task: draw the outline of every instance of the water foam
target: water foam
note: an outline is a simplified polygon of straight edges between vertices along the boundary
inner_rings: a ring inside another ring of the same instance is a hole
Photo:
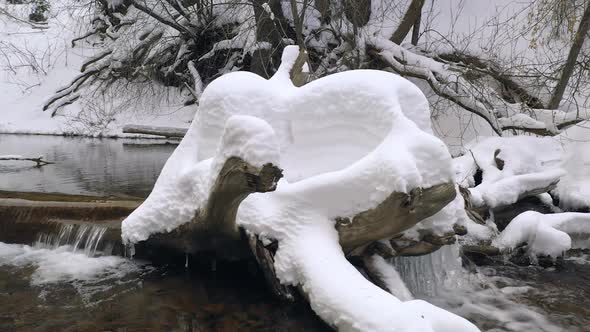
[[[531,286],[517,280],[497,275],[496,271],[492,268],[476,269],[476,273],[470,273],[462,268],[458,245],[446,246],[431,254],[417,257],[403,257],[397,258],[392,261],[408,288],[416,298],[421,298],[472,321],[483,331],[498,332],[502,331],[509,332],[531,331],[556,332],[565,330],[554,324],[543,314],[525,304],[517,302],[517,296],[535,290]]]

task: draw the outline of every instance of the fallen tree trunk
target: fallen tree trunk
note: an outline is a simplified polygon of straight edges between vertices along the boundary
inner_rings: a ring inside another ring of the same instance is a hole
[[[351,218],[337,218],[336,227],[339,233],[341,245],[346,253],[359,247],[364,246],[379,240],[390,238],[412,227],[422,220],[434,215],[454,199],[456,195],[454,183],[444,183],[428,188],[416,188],[408,194],[395,192],[374,209],[362,212]]]
[[[185,135],[188,129],[184,128],[174,127],[152,126],[140,125],[135,125],[131,124],[123,127],[122,132],[124,133],[141,134],[148,135],[163,136],[167,138],[183,138]]]
[[[198,211],[190,222],[184,224],[168,233],[160,233],[152,235],[146,242],[146,244],[167,247],[186,253],[212,252],[219,256],[226,258],[238,258],[244,255],[244,244],[241,240],[240,233],[235,221],[237,211],[241,202],[251,193],[273,191],[276,187],[276,183],[282,176],[281,169],[269,163],[259,168],[253,166],[238,157],[231,157],[225,163],[216,178],[205,207]]]

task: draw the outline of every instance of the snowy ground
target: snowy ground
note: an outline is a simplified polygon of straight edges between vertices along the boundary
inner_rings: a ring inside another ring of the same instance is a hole
[[[87,44],[78,41],[75,48],[71,48],[71,40],[80,35],[83,30],[77,19],[89,14],[85,8],[74,5],[68,0],[51,1],[51,9],[47,25],[32,26],[0,13],[0,133],[63,134],[77,134],[93,136],[122,136],[121,129],[126,124],[143,124],[187,127],[194,114],[195,107],[183,107],[184,98],[173,89],[136,85],[133,94],[142,98],[131,100],[124,95],[93,95],[90,90],[77,101],[63,109],[53,118],[49,112],[42,112],[43,103],[57,90],[70,82],[80,72],[80,68],[85,59],[93,54],[96,50]],[[31,9],[29,5],[15,5],[0,1],[0,9],[9,13],[17,18],[26,18]]]

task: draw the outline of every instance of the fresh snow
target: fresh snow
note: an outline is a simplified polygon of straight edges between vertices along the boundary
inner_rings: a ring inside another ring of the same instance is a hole
[[[57,0],[51,2],[47,25],[37,29],[5,16],[0,21],[0,46],[3,55],[0,61],[0,133],[37,134],[59,135],[70,134],[95,136],[137,137],[137,134],[122,134],[121,129],[126,124],[141,124],[163,126],[188,127],[189,120],[194,116],[194,108],[182,106],[186,96],[180,94],[176,88],[170,88],[137,84],[131,84],[126,94],[107,91],[104,98],[98,98],[94,88],[80,92],[80,99],[70,105],[59,110],[57,116],[51,118],[51,111],[42,112],[42,107],[46,100],[55,94],[57,90],[66,86],[79,74],[82,64],[91,57],[101,52],[84,41],[78,41],[75,48],[71,48],[71,40],[85,33],[88,26],[83,20],[88,15],[86,7],[73,4],[71,0]],[[0,1],[0,9],[26,21],[31,8],[31,4],[15,5]],[[112,118],[113,121],[101,127],[98,120]],[[144,93],[147,88],[151,93]]]
[[[579,213],[571,212],[567,213],[543,214],[533,211],[527,211],[514,218],[506,228],[492,243],[499,248],[515,248],[520,245],[526,243],[528,251],[533,257],[540,255],[546,255],[554,257],[560,256],[566,251],[572,248],[572,240],[571,235],[586,235],[590,234],[590,214],[586,213]]]
[[[453,180],[451,157],[445,145],[431,134],[428,102],[417,87],[396,75],[379,71],[361,70],[335,74],[312,82],[300,88],[293,86],[287,75],[298,53],[296,47],[287,47],[283,55],[282,67],[272,79],[266,80],[251,73],[239,72],[225,75],[208,85],[201,98],[199,109],[185,137],[169,159],[148,199],[122,223],[122,236],[126,243],[145,240],[153,233],[167,232],[192,219],[198,209],[204,206],[221,163],[229,156],[239,156],[257,166],[264,162],[274,162],[284,169],[284,177],[274,192],[250,194],[240,205],[237,216],[238,225],[262,237],[278,240],[279,246],[275,256],[276,275],[282,283],[301,286],[316,313],[330,324],[342,331],[479,331],[475,326],[462,318],[419,300],[403,302],[368,281],[345,258],[334,226],[336,217],[349,217],[375,207],[394,191],[407,192],[417,187],[428,187]],[[454,218],[446,218],[447,228],[454,222]]]
[[[510,137],[492,137],[484,138],[477,142],[471,142],[465,146],[462,156],[453,159],[455,174],[455,181],[465,187],[469,187],[474,205],[493,207],[508,205],[514,203],[525,193],[529,193],[536,188],[542,188],[557,184],[556,190],[552,191],[560,198],[560,207],[567,209],[581,209],[590,206],[590,160],[586,151],[590,151],[590,130],[583,124],[569,129],[557,137],[516,136]],[[474,178],[477,168],[482,170],[482,183],[475,187]],[[504,161],[504,166],[501,171],[495,162],[494,157],[496,151],[500,151],[496,157]]]

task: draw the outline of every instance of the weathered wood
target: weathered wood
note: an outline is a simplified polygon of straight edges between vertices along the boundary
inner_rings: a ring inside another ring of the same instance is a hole
[[[263,273],[265,279],[270,289],[276,297],[284,301],[292,302],[295,298],[295,291],[292,287],[281,284],[276,275],[274,267],[274,257],[270,250],[266,248],[256,235],[252,234],[246,234],[246,235],[250,249]]]
[[[129,125],[125,125],[122,130],[123,133],[128,133],[149,135],[162,136],[168,138],[183,138],[188,130],[187,128],[169,127],[159,126],[155,126],[135,125],[131,124]]]
[[[401,44],[412,28],[421,18],[421,14],[422,8],[425,2],[424,0],[412,0],[398,27],[389,40],[397,44]]]
[[[228,158],[214,184],[207,206],[198,211],[192,221],[168,233],[155,234],[147,240],[147,245],[166,248],[188,253],[207,252],[211,251],[223,257],[237,258],[245,256],[248,251],[242,242],[235,221],[237,210],[242,201],[251,193],[273,191],[282,174],[281,170],[271,164],[267,164],[260,168],[253,167],[239,158]],[[351,220],[340,218],[337,223],[341,244],[347,253],[357,248],[366,246],[379,240],[393,237],[413,226],[420,221],[436,213],[454,199],[456,194],[453,183],[446,183],[429,188],[413,190],[410,194],[400,193],[393,193],[374,209],[360,213]],[[99,222],[105,220],[118,223],[141,203],[140,201],[103,201],[77,197],[69,202],[43,201],[31,201],[24,199],[0,199],[0,220],[7,220],[19,222],[23,220],[77,220]],[[403,249],[413,255],[416,250]],[[53,199],[63,199],[52,195]]]
[[[85,224],[103,226],[108,228],[106,237],[120,242],[120,222],[141,203],[137,201],[90,201],[85,198],[74,196],[73,201],[50,201],[51,197],[44,197],[40,194],[41,200],[36,200],[13,198],[0,198],[0,242],[30,244],[34,242],[39,234],[43,233],[50,234],[57,234],[62,226],[73,224],[81,225]],[[62,199],[66,199],[68,195],[62,195]],[[48,194],[54,198],[57,194]],[[31,194],[27,198],[35,197]]]
[[[303,69],[304,65],[308,62],[308,57],[307,53],[304,49],[300,48],[298,56],[290,72],[290,76],[291,80],[295,86],[300,87],[306,84],[309,80],[309,72],[304,72]]]
[[[454,199],[456,195],[455,187],[452,182],[440,184],[429,188],[416,188],[408,194],[395,192],[375,208],[358,214],[352,218],[336,218],[336,225],[340,238],[340,243],[346,253],[356,248],[364,246],[381,239],[388,239],[412,227],[422,220],[433,215],[439,211]]]
[[[235,223],[236,214],[240,203],[250,194],[256,192],[266,192],[275,190],[277,182],[282,176],[282,170],[271,164],[266,164],[259,168],[253,166],[238,157],[231,157],[225,163],[219,173],[211,191],[207,206],[198,211],[192,221],[181,226],[168,233],[153,234],[146,242],[150,245],[166,247],[189,253],[208,251],[213,252],[220,256],[228,258],[237,258],[245,256],[247,252],[240,238],[240,233]]]

